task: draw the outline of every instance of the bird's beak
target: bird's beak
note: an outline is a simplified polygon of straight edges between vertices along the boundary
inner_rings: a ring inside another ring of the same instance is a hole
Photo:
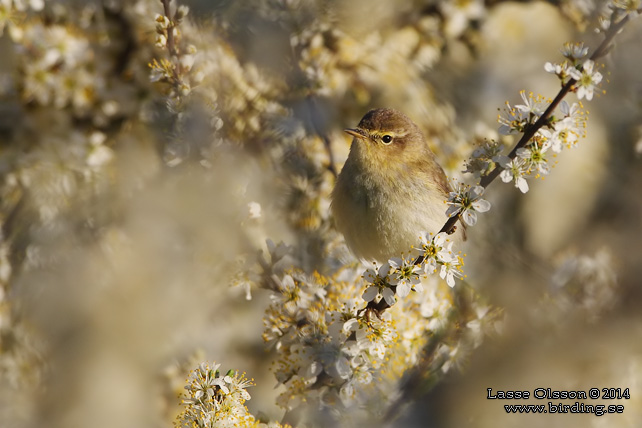
[[[368,134],[362,129],[360,128],[348,128],[343,131],[351,135],[356,138],[360,139],[365,140],[369,138]]]

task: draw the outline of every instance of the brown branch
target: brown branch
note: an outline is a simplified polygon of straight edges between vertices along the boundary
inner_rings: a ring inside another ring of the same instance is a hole
[[[513,159],[519,149],[524,147],[538,131],[548,122],[554,111],[568,93],[572,91],[577,80],[571,79],[563,85],[560,91],[542,115],[532,124],[526,128],[521,138],[508,155],[509,158]],[[592,61],[607,54],[610,50],[612,41],[630,19],[628,14],[617,22],[613,22],[605,34],[605,38],[590,57]],[[371,311],[378,315],[390,307],[383,298],[377,302],[373,300],[369,302],[364,309],[365,312]],[[479,185],[486,188],[494,181],[501,172],[503,168],[497,167],[481,179]],[[460,219],[460,215],[455,215],[449,218],[441,229],[439,233],[444,232],[450,234],[454,232],[456,223]],[[419,264],[423,261],[423,257],[421,256],[414,261],[414,264]],[[614,11],[611,18],[615,19],[616,12]]]
[[[175,24],[173,18],[172,20],[170,4],[172,0],[161,0],[164,10],[164,15],[171,21],[167,28],[167,46],[171,56],[178,56],[178,52],[176,48],[173,31]]]
[[[517,150],[524,147],[536,133],[540,129],[548,122],[554,111],[566,95],[572,90],[576,80],[571,79],[565,84],[564,84],[560,91],[545,111],[536,122],[528,126],[520,140],[511,151],[508,157],[512,159],[515,157]],[[608,53],[613,39],[620,31],[629,19],[627,15],[616,23],[611,26],[606,34],[605,38],[602,42],[590,57],[591,61],[603,56]],[[481,179],[480,184],[482,187],[486,188],[495,180],[502,170],[501,168],[496,168]],[[444,230],[451,220],[449,220],[441,231],[449,231]]]

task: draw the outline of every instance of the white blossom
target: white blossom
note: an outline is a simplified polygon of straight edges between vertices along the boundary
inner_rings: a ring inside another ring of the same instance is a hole
[[[437,269],[438,264],[445,262],[450,261],[455,257],[452,251],[453,242],[448,240],[448,235],[444,231],[434,236],[432,234],[423,232],[420,236],[420,246],[417,250],[418,255],[424,257],[423,264],[424,273],[429,274],[434,273]]]
[[[507,183],[514,180],[516,186],[523,194],[529,191],[529,185],[524,177],[527,173],[526,162],[522,159],[518,157],[511,159],[507,157],[502,157],[499,159],[499,163],[504,170],[499,174],[503,182]]]
[[[588,53],[588,48],[582,43],[575,43],[565,42],[561,51],[562,55],[567,58],[574,61],[579,60],[585,57]]]
[[[388,261],[392,269],[392,272],[390,276],[390,284],[396,286],[396,294],[401,297],[407,296],[412,289],[419,291],[421,286],[419,275],[420,268],[419,266],[399,258],[394,258]]]
[[[457,191],[450,192],[447,203],[450,205],[446,212],[447,217],[452,217],[458,214],[461,216],[465,223],[471,226],[475,226],[477,219],[477,212],[485,212],[489,210],[491,206],[489,202],[481,198],[484,191],[483,187],[478,185],[467,188],[460,186],[459,185]]]
[[[447,283],[451,288],[455,286],[455,278],[461,278],[463,275],[460,269],[459,259],[456,259],[446,262],[441,266],[439,274],[441,278],[446,280]]]
[[[390,307],[396,303],[395,294],[389,286],[389,275],[392,269],[390,263],[386,262],[376,270],[372,268],[367,269],[363,276],[365,280],[371,283],[362,296],[363,299],[368,302],[373,300],[376,298],[383,298]]]
[[[572,78],[576,80],[575,88],[576,88],[578,98],[581,99],[585,98],[590,101],[593,97],[594,90],[597,84],[601,83],[602,75],[599,71],[594,71],[594,67],[595,63],[591,60],[586,60],[581,67],[581,71],[576,68],[572,68],[568,71]]]

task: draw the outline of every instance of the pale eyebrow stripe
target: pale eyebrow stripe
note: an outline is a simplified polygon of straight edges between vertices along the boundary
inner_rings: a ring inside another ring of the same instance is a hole
[[[384,135],[390,135],[396,138],[397,137],[404,137],[408,135],[409,131],[403,128],[402,132],[386,131],[374,131],[369,134],[373,137],[380,137]]]

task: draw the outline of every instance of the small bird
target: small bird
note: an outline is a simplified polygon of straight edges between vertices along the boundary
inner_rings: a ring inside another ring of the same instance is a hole
[[[420,232],[438,233],[448,219],[446,212],[448,195],[451,190],[444,172],[417,125],[403,113],[390,108],[380,108],[369,111],[361,120],[357,128],[344,130],[354,137],[347,160],[338,178],[332,194],[331,208],[338,230],[344,235],[348,246],[356,256],[362,259],[384,263],[391,258],[407,254],[413,245],[418,245]],[[456,231],[456,240],[464,240],[465,230]]]

